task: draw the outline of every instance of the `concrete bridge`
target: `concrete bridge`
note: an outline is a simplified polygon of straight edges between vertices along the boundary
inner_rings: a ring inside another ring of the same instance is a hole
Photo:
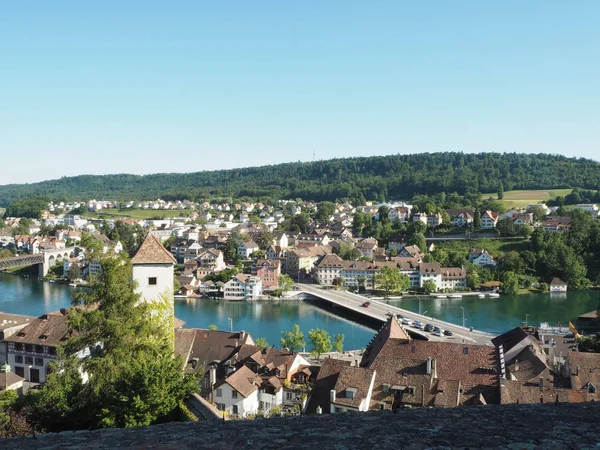
[[[496,335],[481,331],[475,330],[450,323],[419,314],[388,304],[383,301],[370,299],[344,290],[326,289],[318,285],[296,284],[299,289],[304,293],[328,302],[335,306],[340,307],[374,321],[386,322],[390,314],[399,314],[412,320],[417,320],[423,323],[430,323],[443,329],[452,331],[453,336],[445,336],[437,337],[432,334],[413,327],[406,327],[407,331],[414,337],[433,341],[462,342],[480,345],[492,345],[491,340]],[[367,301],[371,302],[369,307],[361,306]]]
[[[42,277],[46,275],[51,267],[52,267],[58,262],[66,258],[69,258],[74,256],[75,247],[68,247],[63,249],[59,249],[45,250],[36,254],[26,254],[10,258],[0,259],[0,271],[9,269],[34,265],[39,265],[39,276]]]

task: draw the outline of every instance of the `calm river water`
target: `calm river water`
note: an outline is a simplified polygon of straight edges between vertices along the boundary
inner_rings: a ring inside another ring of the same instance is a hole
[[[187,300],[175,299],[175,315],[186,322],[186,327],[206,328],[211,324],[215,324],[221,329],[229,329],[230,320],[234,330],[246,330],[256,337],[265,337],[270,344],[278,345],[282,330],[287,330],[298,323],[306,335],[311,328],[323,328],[333,335],[340,333],[345,335],[345,349],[356,349],[365,347],[373,335],[374,330],[336,316],[308,301],[230,302],[201,299]],[[470,297],[459,299],[408,298],[388,301],[399,307],[457,324],[462,324],[463,307],[467,326],[486,331],[500,333],[515,327],[527,319],[530,324],[537,325],[544,321],[555,325],[559,322],[566,326],[569,320],[596,308],[600,295],[599,291],[589,291],[564,294],[534,294],[514,296],[503,296],[498,299]],[[69,306],[72,299],[71,294],[79,289],[59,284],[43,282],[0,273],[0,311],[35,316]]]

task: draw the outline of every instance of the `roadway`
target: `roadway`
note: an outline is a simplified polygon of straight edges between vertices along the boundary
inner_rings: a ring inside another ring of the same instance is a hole
[[[467,328],[419,314],[391,305],[379,300],[375,300],[343,290],[325,289],[319,285],[295,284],[301,291],[319,298],[337,306],[342,307],[369,318],[383,322],[387,321],[390,314],[399,314],[414,321],[418,320],[424,324],[429,323],[442,329],[452,331],[453,336],[436,336],[413,327],[405,326],[406,330],[413,334],[432,341],[463,343],[469,343],[479,345],[492,345],[491,340],[496,335]],[[369,307],[363,307],[362,304],[367,301],[371,302]]]

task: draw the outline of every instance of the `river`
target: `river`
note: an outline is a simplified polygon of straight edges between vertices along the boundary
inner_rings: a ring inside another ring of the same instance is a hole
[[[295,324],[299,324],[306,337],[309,330],[315,328],[324,328],[332,335],[345,334],[345,349],[357,349],[365,347],[373,335],[374,330],[339,317],[317,306],[314,302],[298,301],[226,302],[217,300],[197,299],[175,299],[175,315],[186,322],[186,327],[208,328],[211,323],[222,329],[229,329],[230,323],[234,330],[246,330],[256,337],[265,337],[270,344],[278,345],[282,330],[288,330]],[[584,291],[561,294],[531,294],[490,298],[465,297],[461,299],[408,298],[400,300],[389,300],[390,304],[439,319],[458,324],[462,323],[464,307],[465,324],[479,330],[500,333],[518,326],[527,319],[529,324],[537,325],[541,322],[548,322],[555,326],[560,321],[564,326],[580,314],[596,309],[600,295],[599,291]],[[79,289],[60,284],[43,282],[0,273],[0,311],[10,313],[38,316],[46,312],[58,310],[71,304],[72,294]]]

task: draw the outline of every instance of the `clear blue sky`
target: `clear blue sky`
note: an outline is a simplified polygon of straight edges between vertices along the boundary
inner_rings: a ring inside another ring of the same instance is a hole
[[[0,0],[0,161],[11,169],[0,168],[0,184],[35,181],[76,174],[184,172],[267,164],[316,158],[442,151],[546,152],[600,159],[600,0],[456,1],[347,0],[257,1],[22,1]]]

